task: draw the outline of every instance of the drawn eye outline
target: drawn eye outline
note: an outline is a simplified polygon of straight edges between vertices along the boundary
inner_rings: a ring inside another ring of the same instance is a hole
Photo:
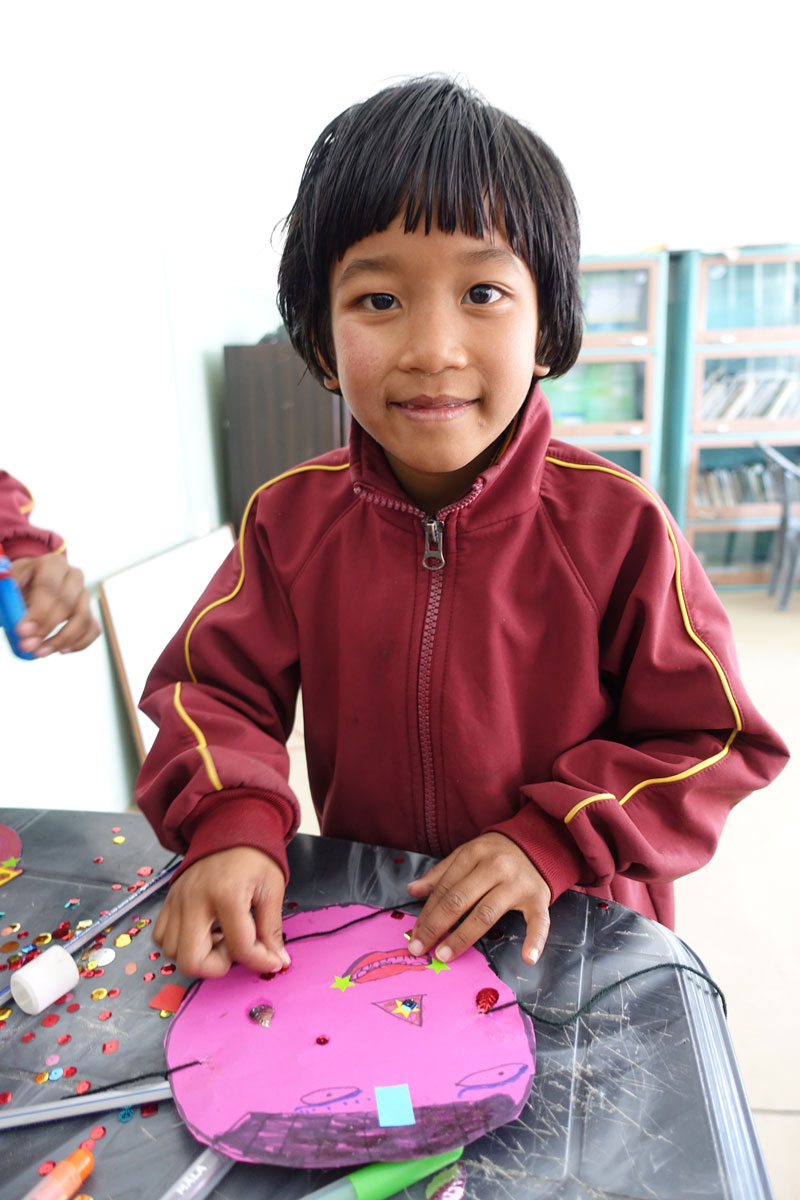
[[[505,1068],[517,1068],[514,1073],[503,1078],[485,1082],[475,1083],[468,1083],[467,1081],[488,1073],[484,1071],[480,1071],[467,1075],[455,1083],[460,1089],[457,1095],[458,1100],[467,1092],[479,1090],[495,1089],[507,1086],[519,1079],[528,1069],[527,1064],[507,1063],[491,1070],[499,1071]]]

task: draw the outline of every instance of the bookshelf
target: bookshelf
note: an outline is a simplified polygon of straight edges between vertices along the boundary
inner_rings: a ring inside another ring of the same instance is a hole
[[[694,251],[673,256],[670,266],[669,295],[669,350],[666,388],[670,401],[665,433],[664,496],[715,584],[750,584],[767,582],[772,538],[780,517],[780,508],[758,440],[777,445],[790,460],[800,463],[800,246],[749,247],[724,255]]]
[[[638,475],[658,489],[661,482],[662,407],[666,354],[666,324],[668,285],[668,258],[664,252],[633,256],[584,258],[580,264],[584,313],[584,337],[579,359],[565,377],[541,384],[553,410],[554,436],[567,442],[579,443]]]

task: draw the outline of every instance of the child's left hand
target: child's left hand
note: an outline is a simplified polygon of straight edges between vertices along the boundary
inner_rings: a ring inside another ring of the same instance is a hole
[[[464,844],[407,887],[412,897],[429,898],[418,918],[409,943],[409,951],[417,956],[432,948],[441,962],[451,961],[476,942],[509,910],[520,910],[526,919],[527,931],[521,955],[527,963],[535,963],[543,950],[549,930],[550,889],[541,875],[521,849],[502,834],[490,832]],[[459,920],[457,927],[448,933]]]

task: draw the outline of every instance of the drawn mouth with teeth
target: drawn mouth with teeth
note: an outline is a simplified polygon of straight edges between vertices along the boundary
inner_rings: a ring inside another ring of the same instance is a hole
[[[427,953],[421,956],[412,956],[406,946],[396,949],[369,952],[355,960],[346,973],[353,984],[383,980],[399,973],[409,971],[418,971],[426,968],[432,961],[431,955]]]

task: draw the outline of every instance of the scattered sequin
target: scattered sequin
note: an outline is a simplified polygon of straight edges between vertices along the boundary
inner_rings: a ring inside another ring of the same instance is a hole
[[[42,1084],[48,1081],[49,1077],[49,1072],[40,1072],[34,1077],[34,1082],[38,1084]]]
[[[43,1176],[50,1174],[55,1169],[56,1163],[52,1160],[41,1163],[38,1169],[38,1173]]]
[[[120,993],[120,988],[113,988],[108,990],[108,998],[116,998]]]
[[[106,1133],[106,1129],[101,1124],[92,1129],[90,1136],[96,1141],[100,1140],[104,1137]]]
[[[121,1109],[118,1115],[118,1120],[123,1123],[129,1122],[133,1117],[133,1109],[130,1107],[126,1107]]]
[[[34,944],[40,947],[49,944],[52,939],[52,934],[48,932],[45,932],[38,935],[34,938]]]
[[[316,1043],[319,1045],[327,1045],[329,1042],[329,1037],[322,1035],[316,1038]]]
[[[148,972],[143,975],[143,980],[147,982],[152,982],[155,978],[155,974],[152,972]]]
[[[90,1152],[94,1150],[95,1144],[94,1140],[90,1139],[86,1139],[80,1143],[80,1148]]]
[[[252,1021],[257,1024],[264,1027],[269,1027],[274,1014],[274,1010],[272,1006],[268,1004],[261,1004],[253,1007],[249,1012],[249,1016]]]
[[[66,902],[64,906],[66,908],[71,908],[79,906],[81,899],[73,897]]]
[[[0,1104],[6,1104],[10,1102],[12,1098],[12,1093],[9,1091],[0,1093]]]
[[[94,1000],[101,1000],[105,998],[108,994],[107,989],[103,988],[97,988],[91,992],[91,998]]]
[[[98,948],[93,952],[93,962],[99,966],[107,966],[116,959],[116,951],[108,947]]]
[[[114,1053],[118,1050],[119,1044],[118,1040],[114,1040],[103,1043],[102,1050],[104,1054]]]
[[[11,953],[19,948],[19,941],[8,941],[0,946],[0,951],[7,954]]]
[[[158,1110],[158,1104],[154,1102],[141,1105],[141,1114],[143,1118],[146,1118],[156,1114]]]
[[[59,1054],[50,1054],[45,1059],[45,1063],[48,1067],[52,1067],[56,1065],[59,1061]]]
[[[141,877],[146,878],[152,874],[153,870],[152,866],[142,866],[137,870],[137,874]]]
[[[73,1066],[70,1066],[64,1069],[64,1077],[69,1078],[73,1077],[77,1072],[77,1067]]]
[[[112,1016],[112,1012],[109,1010],[103,1010],[98,1015],[98,1019],[102,1021],[106,1021]]]
[[[24,1043],[28,1043],[35,1039],[35,1033],[31,1031],[28,1031],[21,1036],[20,1041]]]
[[[87,1080],[83,1080],[78,1082],[76,1086],[76,1093],[82,1094],[88,1091],[91,1087],[91,1083]]]
[[[0,1021],[4,1021],[9,1019],[12,1014],[12,1009],[8,1007],[0,1009]]]
[[[94,864],[99,864],[103,862],[104,861],[103,856],[98,856],[93,859]]]
[[[112,840],[114,844],[119,845],[123,844],[126,839],[124,835],[117,835]]]
[[[58,1044],[65,1045],[69,1043],[72,1039],[70,1034],[62,1034],[58,1039]]]
[[[171,963],[165,963],[160,969],[160,973],[163,975],[167,975],[171,974],[175,972],[176,968],[175,964]]]
[[[124,969],[126,975],[131,975],[135,973],[137,969],[137,964],[132,962],[127,962]]]
[[[66,1011],[70,1013],[75,1012],[79,1010],[80,1005],[76,1002],[77,1003],[72,1003],[68,1005]]]
[[[479,991],[476,998],[476,1006],[479,1012],[484,1014],[491,1010],[497,1003],[499,999],[499,993],[495,988],[487,987]]]
[[[114,941],[114,945],[119,948],[127,946],[131,943],[131,938],[129,934],[124,933],[117,936]]]
[[[41,1024],[44,1027],[51,1027],[57,1024],[60,1018],[57,1014],[50,1013],[42,1019]]]
[[[56,1081],[62,1077],[64,1073],[63,1068],[57,1067],[50,1071],[49,1076],[50,1081]]]

